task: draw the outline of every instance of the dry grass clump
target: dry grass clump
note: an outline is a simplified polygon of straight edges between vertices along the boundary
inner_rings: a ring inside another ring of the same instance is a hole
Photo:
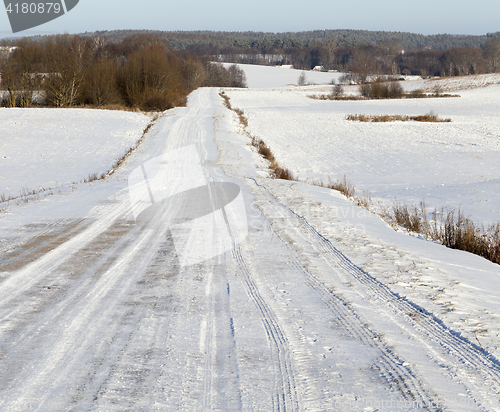
[[[334,100],[347,101],[351,101],[366,100],[366,98],[361,96],[349,95],[345,95],[337,96],[333,94],[327,94],[329,95],[321,94],[318,94],[314,95],[307,95],[308,98],[310,98],[318,100]]]
[[[219,93],[219,96],[223,98],[223,104],[227,109],[232,110],[233,110],[231,106],[230,100],[229,96],[226,95],[224,91],[223,91]]]
[[[293,181],[297,180],[289,169],[285,168],[277,167],[274,171],[275,178],[283,180],[288,180]]]
[[[252,136],[252,145],[257,148],[258,153],[269,162],[269,167],[272,172],[272,176],[275,178],[285,180],[296,180],[292,173],[289,169],[281,167],[277,162],[272,152],[265,142]]]
[[[437,241],[450,248],[469,252],[483,257],[495,263],[500,264],[500,222],[489,226],[487,229],[474,223],[470,217],[466,216],[460,209],[456,213],[454,209],[446,212],[442,208],[440,213],[435,210],[430,221],[427,217],[426,207],[425,202],[421,202],[419,208],[415,205],[409,206],[396,201],[392,207],[390,212],[384,216],[387,217],[396,224],[405,228],[412,232],[418,233],[423,235],[427,238]]]
[[[331,189],[336,190],[342,193],[347,197],[350,198],[354,197],[355,193],[355,187],[349,182],[348,181],[345,175],[344,174],[343,180],[339,181],[333,182],[330,181],[326,187]]]
[[[248,125],[248,119],[244,116],[244,112],[240,109],[237,108],[233,110],[237,115],[240,123],[245,129]]]
[[[423,115],[413,116],[410,117],[410,121],[411,120],[422,122],[451,122],[450,118],[441,119],[435,114],[431,112],[431,113]]]
[[[357,196],[355,198],[356,204],[366,209],[369,209],[372,199],[371,200],[371,195],[369,191],[363,191],[363,195],[361,197]]]
[[[393,215],[393,219],[397,225],[403,226],[410,231],[418,233],[421,233],[423,226],[422,217],[419,212],[419,209],[415,206],[409,207],[405,204],[401,204],[396,201],[392,208]]]
[[[360,206],[368,210],[372,201],[370,191],[363,191],[363,196],[357,196],[355,188],[347,179],[345,174],[342,180],[333,181],[329,178],[328,184],[320,181],[308,181],[308,184],[316,186],[322,187],[341,192],[345,196],[353,200],[357,206]]]
[[[140,110],[136,107],[130,107],[123,105],[125,104],[117,103],[110,104],[112,103],[108,104],[105,104],[101,106],[99,106],[99,109],[106,110],[115,110],[133,112],[140,112]],[[94,109],[96,107],[91,105],[88,105],[84,107],[86,107]]]
[[[406,94],[406,97],[411,98],[425,98],[429,96],[421,89],[416,89]]]
[[[232,108],[229,97],[223,91],[218,94],[222,97],[224,106],[236,113],[239,122],[243,129],[243,131],[251,140],[251,145],[256,148],[258,153],[269,162],[269,168],[272,173],[272,177],[284,180],[297,180],[289,169],[279,166],[270,148],[265,143],[263,140],[251,135],[248,131],[248,120],[244,114],[244,111],[238,108]]]
[[[424,115],[411,116],[403,115],[362,115],[364,114],[347,115],[346,120],[365,122],[374,122],[372,123],[380,122],[407,121],[430,122],[451,122],[451,118],[442,119],[432,112]]]

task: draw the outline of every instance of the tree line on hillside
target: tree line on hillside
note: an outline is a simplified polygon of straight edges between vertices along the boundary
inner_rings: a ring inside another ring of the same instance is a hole
[[[444,50],[456,47],[482,47],[486,41],[492,38],[500,38],[500,32],[481,35],[453,35],[449,34],[427,35],[405,32],[374,31],[364,30],[322,30],[278,33],[246,31],[242,32],[204,31],[166,31],[140,30],[122,30],[90,32],[81,35],[90,37],[99,36],[106,38],[110,42],[120,42],[130,35],[139,33],[151,34],[168,41],[174,49],[188,51],[201,46],[225,48],[226,47],[237,47],[268,50],[269,48],[314,47],[321,44],[328,39],[336,40],[340,47],[350,47],[362,45],[375,45],[384,40],[395,39],[399,41],[404,50],[409,51],[428,49],[437,49]]]
[[[293,65],[296,69],[309,70],[320,65],[325,69],[361,73],[361,78],[368,73],[384,75],[402,74],[428,76],[448,76],[500,71],[498,60],[500,53],[500,32],[479,36],[438,35],[426,36],[412,33],[367,31],[359,30],[321,30],[308,32],[284,33],[227,32],[198,31],[194,32],[146,32],[170,43],[176,49],[189,51],[199,56],[209,56],[213,59],[225,62],[272,65]],[[86,34],[113,43],[127,35],[130,31],[106,31]]]
[[[326,70],[337,70],[343,72],[359,73],[363,79],[368,75],[394,75],[398,74],[428,76],[450,76],[496,72],[500,71],[500,38],[490,38],[481,48],[471,47],[456,47],[446,50],[417,50],[408,52],[404,50],[397,39],[384,40],[375,45],[362,45],[351,47],[342,46],[336,41],[332,39],[327,39],[320,45],[312,47],[301,47],[289,48],[284,50],[274,49],[263,50],[238,48],[234,47],[220,49],[216,51],[209,49],[206,53],[212,53],[225,62],[256,64],[291,65],[296,69],[309,70],[320,65]]]
[[[143,110],[163,110],[185,104],[189,93],[200,86],[245,87],[244,72],[235,66],[226,69],[220,64],[211,63],[210,58],[202,58],[192,53],[175,51],[167,42],[153,35],[137,34],[127,37],[120,42],[110,43],[99,37],[92,38],[66,35],[52,36],[35,39],[24,38],[7,45],[15,48],[4,48],[0,54],[1,92],[2,105],[10,107],[27,107],[38,104],[60,107],[88,105],[96,107],[111,106],[137,108]]]

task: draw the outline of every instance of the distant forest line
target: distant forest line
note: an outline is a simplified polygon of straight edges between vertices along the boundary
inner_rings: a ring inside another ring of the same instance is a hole
[[[399,74],[427,76],[451,76],[500,71],[500,32],[486,34],[481,36],[440,34],[426,36],[414,33],[358,30],[324,30],[301,32],[273,33],[255,32],[174,31],[145,31],[121,30],[86,33],[81,36],[99,37],[110,43],[120,42],[132,34],[142,33],[156,36],[169,44],[174,50],[190,52],[200,56],[209,56],[216,60],[235,63],[274,65],[293,65],[296,69],[309,70],[320,65],[326,70],[358,73],[361,80],[370,74],[379,74],[392,75]]]
[[[335,39],[339,47],[353,47],[371,44],[375,45],[384,40],[398,40],[405,51],[414,51],[428,49],[446,50],[456,47],[471,47],[480,48],[491,38],[500,38],[500,31],[483,35],[455,35],[447,34],[427,35],[405,32],[375,31],[359,30],[323,30],[275,33],[246,31],[247,32],[197,31],[160,31],[138,30],[115,30],[113,31],[102,31],[80,34],[80,36],[93,36],[98,35],[106,38],[111,42],[121,42],[125,38],[131,35],[141,33],[146,34],[152,34],[168,41],[171,46],[176,50],[190,51],[195,50],[202,46],[222,49],[227,47],[265,49],[279,48],[312,47],[320,45],[327,39]]]

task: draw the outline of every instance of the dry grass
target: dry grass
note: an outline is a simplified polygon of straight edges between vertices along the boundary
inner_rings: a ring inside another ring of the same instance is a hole
[[[306,97],[319,100],[328,100],[351,101],[365,100],[380,99],[393,99],[396,97],[380,97],[376,98],[367,96],[351,95],[345,96],[338,96],[331,94],[311,94]],[[398,99],[425,98],[437,98],[460,97],[459,95],[434,93],[424,93],[418,89],[414,91],[408,92],[403,95]]]
[[[346,120],[365,122],[371,122],[375,123],[380,122],[407,121],[430,122],[451,122],[451,118],[442,119],[432,112],[424,115],[411,116],[403,115],[362,115],[364,114],[347,115]]]
[[[345,96],[346,95],[339,96],[332,94],[318,94],[314,95],[307,95],[308,98],[310,98],[318,100],[330,100],[349,101],[366,100],[366,98],[362,96],[357,96],[353,95]]]
[[[269,162],[269,168],[272,172],[272,176],[275,178],[285,180],[297,180],[289,169],[281,167],[277,162],[272,152],[268,146],[260,139],[252,137],[252,146],[256,147],[259,154],[265,159]]]
[[[27,203],[33,200],[39,199],[40,194],[47,192],[51,193],[52,189],[50,188],[46,188],[30,189],[26,186],[21,188],[18,196],[7,195],[7,197],[4,192],[0,196],[0,203],[8,203],[12,201],[19,203]],[[4,209],[0,210],[1,211],[5,211],[5,207]]]
[[[406,204],[401,204],[396,201],[392,208],[393,214],[393,219],[397,225],[403,226],[410,231],[418,233],[421,233],[422,229],[422,220],[418,209],[415,205],[409,208]]]
[[[348,181],[345,175],[344,174],[343,180],[334,182],[330,181],[325,187],[335,190],[336,190],[342,193],[348,198],[353,198],[355,194],[355,187],[349,182]]]
[[[356,204],[359,206],[364,208],[368,210],[371,204],[371,195],[369,191],[363,191],[363,195],[361,197],[357,196],[355,198]]]
[[[284,180],[296,181],[297,180],[289,169],[285,168],[277,167],[274,171],[275,178],[279,179]]]
[[[460,209],[456,212],[452,210],[445,212],[442,207],[440,214],[434,210],[432,220],[427,219],[427,208],[423,200],[418,207],[415,205],[409,206],[396,201],[388,214],[384,215],[397,225],[401,226],[412,232],[424,235],[426,238],[437,241],[450,248],[469,252],[483,257],[495,263],[500,264],[500,222],[489,226],[487,229],[474,223],[471,218],[465,215]]]
[[[83,181],[83,183],[88,183],[99,180],[103,180],[108,174],[108,172],[104,172],[99,175],[96,173],[90,173],[87,178],[86,177]]]
[[[116,111],[117,110],[121,111],[136,112],[140,112],[141,110],[136,107],[129,107],[123,104],[119,103],[115,103],[111,104],[107,104],[97,107],[92,105],[88,105],[84,106],[85,108],[96,109],[108,110],[112,110]]]
[[[244,116],[244,112],[240,109],[237,108],[233,110],[237,115],[240,123],[243,127],[244,128],[248,127],[248,119]]]
[[[219,93],[219,96],[223,98],[223,104],[227,109],[232,110],[232,109],[229,96],[226,95],[224,91],[223,91]]]
[[[260,139],[254,136],[252,136],[248,130],[248,120],[244,114],[244,111],[238,108],[232,108],[229,97],[222,90],[219,94],[223,100],[224,106],[238,115],[238,120],[242,128],[244,134],[251,139],[251,145],[256,148],[258,153],[269,162],[269,168],[272,172],[271,174],[273,178],[285,180],[297,180],[289,169],[279,166],[270,148]]]

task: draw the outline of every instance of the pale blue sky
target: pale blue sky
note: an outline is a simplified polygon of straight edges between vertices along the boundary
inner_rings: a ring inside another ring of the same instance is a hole
[[[100,30],[130,29],[177,30],[257,31],[279,32],[324,29],[354,29],[414,32],[424,34],[483,34],[500,31],[500,0],[478,0],[474,1],[458,0],[418,0],[414,2],[389,0],[355,0],[347,1],[317,0],[313,1],[293,0],[256,0],[245,2],[230,0],[194,0],[188,1],[142,0],[80,0],[79,4],[67,14],[53,21],[28,31],[17,33],[21,35],[62,33],[75,33]],[[0,10],[0,37],[7,37],[12,35],[6,12]],[[40,0],[24,0],[28,2],[37,2]]]

